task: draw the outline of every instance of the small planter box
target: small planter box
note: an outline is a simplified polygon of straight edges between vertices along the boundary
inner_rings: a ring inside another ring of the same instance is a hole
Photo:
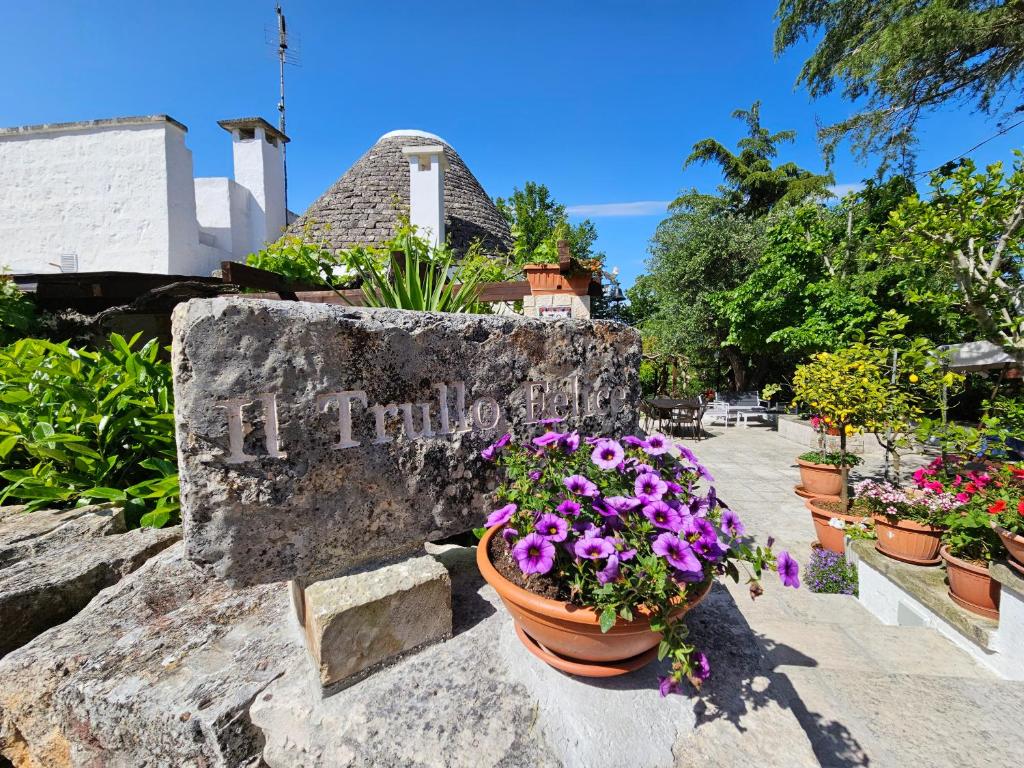
[[[590,273],[577,273],[563,274],[557,264],[530,264],[523,267],[526,278],[530,284],[532,295],[574,294],[580,296],[584,296],[588,293],[591,277]]]

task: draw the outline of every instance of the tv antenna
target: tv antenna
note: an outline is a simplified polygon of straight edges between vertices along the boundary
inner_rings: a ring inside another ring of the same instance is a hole
[[[279,122],[278,127],[281,133],[286,135],[285,69],[286,65],[300,66],[300,58],[298,50],[298,40],[290,40],[289,34],[287,30],[286,19],[280,2],[276,2],[275,7],[277,19],[276,30],[265,29],[266,42],[276,48],[275,54],[279,64],[279,100],[277,106],[279,114]],[[288,191],[287,174],[286,143],[281,141],[281,149],[284,178],[284,189],[285,223],[288,224]]]

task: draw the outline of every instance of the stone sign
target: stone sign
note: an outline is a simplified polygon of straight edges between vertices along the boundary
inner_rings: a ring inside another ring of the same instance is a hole
[[[638,333],[614,322],[573,320],[545,321],[514,316],[420,313],[232,297],[191,301],[176,308],[173,316],[175,411],[187,556],[235,586],[293,579],[308,583],[417,550],[423,542],[477,527],[487,514],[496,477],[493,465],[481,459],[479,451],[506,431],[522,437],[541,432],[543,419],[564,418],[566,427],[590,434],[611,434],[636,430],[640,344]]]

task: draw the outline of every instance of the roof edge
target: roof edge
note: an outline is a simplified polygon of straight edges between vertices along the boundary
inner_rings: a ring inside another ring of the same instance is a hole
[[[409,137],[414,138],[419,138],[438,141],[444,144],[449,144],[444,139],[437,135],[432,133],[416,129],[396,129],[388,132],[379,137],[377,142],[387,139],[401,137],[405,138]]]
[[[171,124],[184,132],[188,132],[187,126],[166,114],[155,114],[156,115],[118,117],[81,121],[38,124],[0,128],[0,137],[13,137],[36,133],[67,132],[84,129],[151,124],[163,122]]]

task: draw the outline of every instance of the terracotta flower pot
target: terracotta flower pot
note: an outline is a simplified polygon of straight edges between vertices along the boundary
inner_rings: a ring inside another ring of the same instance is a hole
[[[579,273],[563,274],[557,264],[527,264],[523,269],[533,295],[571,294],[580,295],[587,295],[591,278],[590,273]]]
[[[998,619],[999,611],[1000,585],[989,576],[988,569],[958,558],[950,554],[944,545],[940,550],[941,559],[945,562],[950,598],[965,609],[989,618]]]
[[[937,565],[940,561],[939,553],[943,529],[909,520],[899,520],[883,515],[873,515],[875,530],[877,536],[876,549],[886,555],[900,561],[916,565]]]
[[[618,620],[607,633],[601,633],[599,617],[595,611],[543,597],[522,588],[505,579],[491,564],[488,552],[488,544],[498,528],[488,529],[478,545],[476,559],[479,570],[484,578],[496,591],[515,622],[519,638],[530,651],[553,666],[583,676],[604,677],[627,673],[654,660],[661,635],[651,630],[646,611],[632,621]],[[673,616],[681,616],[701,602],[710,590],[710,581],[700,587],[699,591],[674,611]]]
[[[820,464],[797,459],[800,471],[802,489],[812,497],[832,497],[837,500],[840,498],[842,487],[846,474],[845,468],[829,464]]]
[[[1011,558],[1019,565],[1019,569],[1024,566],[1024,536],[1014,534],[996,523],[992,523],[993,528],[999,536]]]
[[[832,501],[832,499],[819,497],[809,498],[803,502],[811,514],[819,544],[824,548],[837,553],[845,554],[845,530],[834,527],[829,523],[834,517],[849,525],[859,523],[863,518],[859,516],[833,512],[817,505],[817,503]]]

